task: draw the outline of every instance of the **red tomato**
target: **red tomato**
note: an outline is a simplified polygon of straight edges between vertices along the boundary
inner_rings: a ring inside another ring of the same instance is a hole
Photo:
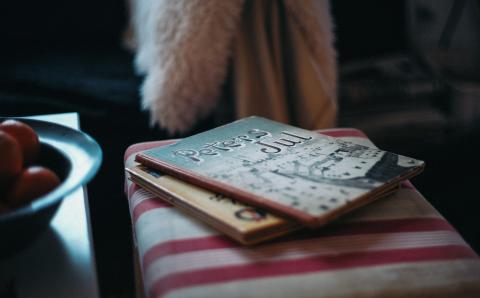
[[[23,156],[24,163],[27,165],[32,163],[37,159],[40,149],[39,139],[35,131],[28,125],[22,122],[15,120],[11,119],[0,123],[0,130],[5,132],[9,134],[14,138],[15,138],[20,146]]]
[[[0,131],[0,193],[6,189],[13,178],[21,172],[23,163],[23,159],[19,145],[15,139],[7,133]]]
[[[38,166],[32,166],[23,170],[13,184],[7,196],[7,201],[13,206],[18,206],[29,202],[39,197],[48,193],[60,184],[60,180],[54,172],[44,167]]]

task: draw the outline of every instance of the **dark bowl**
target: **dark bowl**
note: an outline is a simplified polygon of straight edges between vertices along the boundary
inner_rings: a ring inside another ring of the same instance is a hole
[[[17,119],[31,126],[39,136],[41,147],[40,156],[38,164],[48,167],[58,175],[61,181],[59,186],[49,193],[36,199],[30,203],[4,213],[0,214],[0,234],[2,238],[0,242],[0,258],[8,256],[25,247],[30,243],[49,225],[50,221],[64,198],[78,188],[87,183],[94,177],[100,166],[102,158],[102,152],[96,141],[85,133],[58,124],[37,120],[23,119]],[[0,117],[0,122],[6,119]]]

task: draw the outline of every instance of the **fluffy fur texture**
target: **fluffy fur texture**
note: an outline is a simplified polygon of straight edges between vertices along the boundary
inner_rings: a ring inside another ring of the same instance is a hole
[[[152,123],[157,123],[171,132],[184,132],[193,126],[198,119],[204,116],[214,108],[228,69],[228,59],[231,53],[233,40],[242,15],[243,0],[129,0],[131,17],[130,26],[126,36],[126,44],[136,52],[135,61],[136,71],[140,74],[145,74],[146,78],[141,88],[142,103],[144,108],[150,110]],[[335,98],[335,55],[333,51],[330,19],[327,0],[321,0],[322,7],[318,8],[314,0],[299,1],[295,0],[285,0],[285,6],[308,36],[308,42],[319,55],[318,59],[328,69],[322,73],[328,86],[327,97]],[[316,34],[308,34],[311,29]]]
[[[137,73],[148,74],[141,88],[143,107],[150,110],[152,120],[172,132],[188,130],[200,118],[213,109],[226,74],[231,41],[234,35],[236,26],[241,14],[242,0],[230,0],[226,1],[210,0],[189,0],[181,1],[159,0],[135,0],[132,4],[132,20],[136,41],[130,43],[137,45],[135,63]]]

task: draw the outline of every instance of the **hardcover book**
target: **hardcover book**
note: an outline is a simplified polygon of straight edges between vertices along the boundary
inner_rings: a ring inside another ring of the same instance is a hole
[[[377,199],[397,187],[400,182],[421,172],[424,166],[422,161],[373,148],[258,117],[248,117],[184,139],[174,144],[143,151],[136,155],[136,161],[148,167],[156,169],[185,181],[238,200],[294,219],[310,227],[319,227],[341,215]]]
[[[258,208],[256,208],[243,204],[233,199],[206,190],[184,182],[180,180],[143,166],[137,166],[125,169],[129,174],[129,178],[136,184],[175,206],[187,213],[205,222],[243,244],[248,245],[259,243],[285,234],[289,232],[300,228],[302,226],[298,222],[288,221]]]

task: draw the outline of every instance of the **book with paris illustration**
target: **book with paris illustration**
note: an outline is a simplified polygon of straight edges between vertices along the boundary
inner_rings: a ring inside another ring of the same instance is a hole
[[[259,117],[248,117],[181,140],[177,143],[144,151],[136,155],[136,161],[146,166],[176,177],[184,181],[232,198],[247,204],[258,207],[300,222],[311,228],[321,226],[342,215],[379,198],[395,189],[401,181],[411,178],[421,172],[424,167],[423,161],[321,134]]]

